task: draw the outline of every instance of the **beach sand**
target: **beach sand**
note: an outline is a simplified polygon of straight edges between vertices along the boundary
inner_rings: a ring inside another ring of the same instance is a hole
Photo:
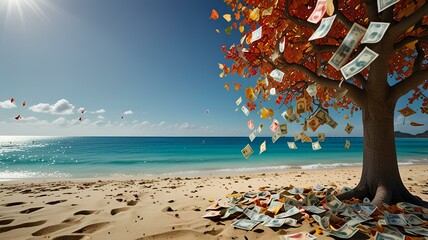
[[[223,221],[219,224],[208,219],[201,218],[210,204],[209,199],[225,198],[226,195],[235,191],[239,192],[258,191],[259,187],[268,187],[272,189],[292,185],[299,187],[310,187],[318,184],[323,185],[335,184],[339,187],[347,186],[354,187],[357,183],[361,173],[361,167],[321,170],[290,170],[279,172],[224,176],[182,177],[158,177],[139,179],[102,179],[80,180],[30,180],[0,183],[0,239],[68,239],[72,240],[83,239],[116,239],[120,240],[133,239],[246,239],[279,239],[279,235],[313,230],[316,224],[312,227],[305,221],[300,228],[285,227],[275,230],[259,225],[251,231],[235,229],[230,225],[234,220]],[[401,176],[407,188],[414,194],[428,202],[428,165],[400,166]],[[317,239],[332,239],[325,235],[316,235]]]

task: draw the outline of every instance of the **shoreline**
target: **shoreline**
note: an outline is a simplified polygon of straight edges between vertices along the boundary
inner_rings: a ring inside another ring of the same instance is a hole
[[[221,176],[177,177],[155,177],[119,179],[105,178],[76,179],[0,182],[0,239],[82,239],[142,239],[233,239],[242,239],[244,235],[251,239],[277,239],[281,235],[313,230],[307,223],[301,227],[276,230],[259,225],[252,231],[236,230],[230,225],[234,220],[223,220],[220,225],[208,219],[202,218],[206,208],[212,204],[211,200],[222,198],[233,192],[259,191],[259,188],[275,189],[291,185],[298,187],[310,187],[319,184],[324,186],[353,187],[358,183],[362,167],[349,167],[333,169],[309,170],[298,169],[267,173],[229,174]],[[400,171],[403,182],[410,192],[428,201],[428,164],[415,167],[414,165],[400,166]],[[325,234],[317,235],[317,239],[334,239]]]
[[[224,169],[202,170],[198,170],[174,172],[169,173],[132,175],[133,174],[119,174],[116,176],[104,176],[82,177],[53,177],[31,178],[0,178],[0,183],[35,182],[65,181],[82,181],[105,180],[103,181],[112,180],[119,181],[141,179],[156,179],[176,177],[190,178],[201,177],[223,177],[228,176],[251,175],[259,175],[265,173],[270,173],[268,174],[276,173],[280,174],[295,171],[328,171],[333,170],[356,169],[362,169],[362,163],[349,163],[345,167],[343,163],[338,163],[338,167],[307,168],[295,167],[288,165],[254,167],[254,170],[243,170],[241,171],[237,170],[225,171]],[[398,164],[400,169],[402,167],[420,166],[428,168],[428,163],[411,163],[403,162]],[[317,164],[304,165],[307,166],[311,166],[324,165],[319,163]]]

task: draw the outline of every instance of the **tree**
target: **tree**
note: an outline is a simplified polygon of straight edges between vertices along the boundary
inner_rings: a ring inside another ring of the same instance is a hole
[[[269,89],[276,88],[276,103],[288,105],[295,100],[304,98],[308,109],[314,108],[327,109],[332,107],[346,109],[352,113],[361,110],[364,133],[363,169],[359,184],[350,192],[340,195],[340,200],[355,197],[362,199],[367,196],[373,204],[380,205],[384,202],[390,204],[402,201],[427,206],[428,203],[413,195],[407,190],[401,180],[398,167],[394,133],[394,111],[399,98],[413,90],[413,95],[408,99],[410,104],[418,99],[423,101],[420,112],[428,114],[428,99],[422,92],[428,88],[428,63],[427,59],[428,43],[428,1],[402,0],[379,13],[376,1],[369,0],[326,0],[328,14],[337,16],[331,28],[326,36],[317,40],[307,41],[320,25],[306,21],[318,3],[314,0],[224,0],[232,11],[233,23],[225,32],[240,31],[243,37],[239,43],[228,48],[224,46],[225,58],[232,61],[231,66],[220,64],[222,71],[221,76],[228,74],[238,74],[244,77],[260,76],[252,91],[259,95],[260,99],[269,100]],[[366,68],[344,82],[342,74],[327,62],[338,49],[349,30],[355,22],[368,29],[370,22],[382,22],[390,24],[382,39],[377,44],[357,44],[349,59],[354,59],[366,46],[380,55]],[[284,73],[284,77],[275,81],[270,74],[275,68]],[[312,98],[305,89],[316,82],[317,92]],[[256,40],[252,39],[258,28],[262,27],[261,39]],[[335,99],[336,94],[347,92],[342,99]],[[255,101],[249,101],[251,105],[261,104]],[[267,85],[262,81],[267,78]]]

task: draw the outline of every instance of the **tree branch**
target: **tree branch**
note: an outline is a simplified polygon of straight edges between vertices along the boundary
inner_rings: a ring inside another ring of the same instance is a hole
[[[285,9],[284,11],[287,18],[288,19],[299,25],[301,25],[309,27],[316,30],[318,26],[317,25],[307,21],[303,20],[291,15],[289,11],[289,1],[286,1],[285,5]]]
[[[316,44],[312,41],[310,41],[312,48],[313,51],[319,53],[329,52],[333,52],[337,51],[337,50],[339,46],[335,45],[318,45]]]
[[[392,36],[396,39],[403,33],[412,26],[416,24],[418,22],[427,14],[428,10],[428,1],[426,1],[420,8],[408,17],[402,20],[397,24],[393,26],[392,26],[391,30]]]
[[[353,22],[348,19],[338,8],[338,0],[334,0],[333,5],[334,3],[335,8],[334,13],[335,15],[336,13],[337,17],[347,29],[350,29],[352,27],[353,23]]]
[[[368,0],[364,0],[364,2],[366,6],[368,14],[369,22],[374,22],[372,21],[378,22],[380,21],[379,14],[378,16],[378,11],[376,1]]]
[[[424,70],[422,71],[418,71],[413,73],[412,75],[405,79],[397,83],[391,87],[390,92],[391,97],[394,102],[396,101],[402,96],[406,94],[411,90],[415,88],[421,84],[426,81],[428,81],[428,70]]]
[[[367,85],[367,81],[361,73],[359,73],[354,76],[354,77],[357,82],[362,86],[363,86],[363,88]]]
[[[394,52],[400,49],[407,44],[414,41],[419,40],[419,42],[421,42],[428,43],[428,38],[413,36],[407,36],[402,39],[394,44]]]

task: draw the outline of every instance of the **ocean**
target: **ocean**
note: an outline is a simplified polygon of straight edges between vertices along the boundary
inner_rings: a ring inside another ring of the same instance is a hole
[[[288,148],[287,141],[293,141],[293,138],[282,137],[274,145],[270,137],[258,137],[251,143],[247,137],[44,137],[2,136],[0,140],[0,181],[6,181],[22,179],[46,179],[66,178],[70,179],[83,178],[163,176],[225,174],[275,171],[285,169],[318,169],[362,165],[362,148],[363,138],[352,138],[330,137],[321,143],[322,150],[313,151],[310,143],[296,142],[298,149],[292,150]],[[396,139],[399,164],[409,164],[428,163],[428,139],[400,139]],[[242,156],[241,151],[249,142],[255,152],[247,159]],[[267,144],[267,150],[259,155],[259,146],[265,139]],[[351,144],[350,150],[344,148],[346,139],[350,140]]]

